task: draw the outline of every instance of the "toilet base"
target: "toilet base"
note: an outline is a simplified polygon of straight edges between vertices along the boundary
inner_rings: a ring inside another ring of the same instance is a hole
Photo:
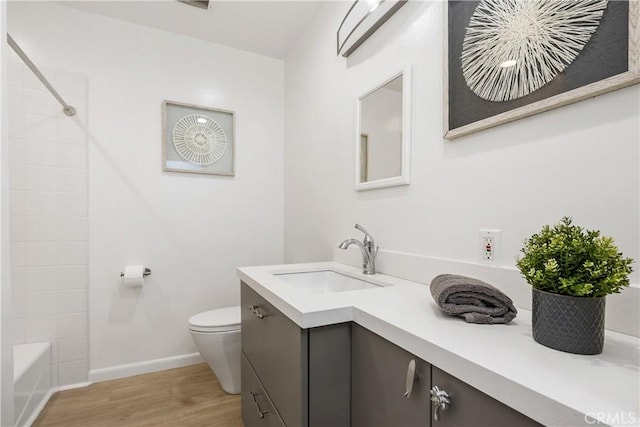
[[[222,388],[226,393],[233,394],[240,394],[241,390],[241,379],[240,375],[241,355],[241,335],[240,330],[228,332],[214,332],[210,333],[190,331],[197,348],[204,360],[212,370],[216,376]]]

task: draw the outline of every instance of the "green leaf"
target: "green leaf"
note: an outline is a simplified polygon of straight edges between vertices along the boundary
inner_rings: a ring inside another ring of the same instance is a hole
[[[521,251],[522,255],[517,261],[517,266],[529,284],[538,289],[550,292],[575,296],[598,297],[613,293],[619,293],[622,288],[629,285],[628,277],[632,270],[631,265],[634,261],[630,258],[625,258],[615,245],[613,238],[601,235],[600,230],[587,230],[573,224],[571,217],[564,217],[552,227],[548,225],[543,226],[540,232],[533,235],[525,241]]]

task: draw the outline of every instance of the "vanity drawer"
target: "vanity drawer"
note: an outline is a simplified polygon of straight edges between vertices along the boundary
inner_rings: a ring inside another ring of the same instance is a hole
[[[242,349],[260,381],[266,390],[286,425],[291,426],[308,426],[308,338],[307,331],[302,329],[247,285],[241,283]]]
[[[429,426],[431,369],[430,364],[372,332],[353,322],[351,338],[351,427],[387,427],[391,426],[414,427]]]
[[[284,427],[284,424],[275,409],[267,394],[263,388],[248,362],[244,354],[242,354],[241,377],[241,386],[242,394],[241,398],[242,412],[242,416],[245,427]]]
[[[496,400],[446,372],[432,365],[432,385],[446,392],[450,402],[447,409],[439,413],[439,421],[431,421],[440,427],[462,427],[466,426],[481,427],[540,427],[540,424],[524,415]],[[432,407],[432,420],[434,415]]]

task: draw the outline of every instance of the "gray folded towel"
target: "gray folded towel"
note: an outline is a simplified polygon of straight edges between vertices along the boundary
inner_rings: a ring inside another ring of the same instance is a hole
[[[491,285],[480,280],[463,276],[450,274],[444,274],[436,277],[431,281],[430,290],[435,301],[442,310],[448,314],[463,317],[467,323],[492,324],[508,323],[517,316],[517,311],[511,299],[499,290]]]

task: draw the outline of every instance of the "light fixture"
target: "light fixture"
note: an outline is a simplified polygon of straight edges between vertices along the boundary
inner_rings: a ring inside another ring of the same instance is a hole
[[[356,0],[348,11],[337,31],[337,54],[347,57],[356,49],[401,7],[409,0]]]
[[[202,124],[206,124],[208,122],[206,118],[201,117],[200,116],[197,120],[198,123]]]
[[[210,5],[210,1],[208,0],[177,0],[178,2],[192,6],[202,9],[206,9],[205,10],[209,9]]]
[[[367,3],[369,10],[369,12],[373,12],[380,4],[383,1],[381,0],[365,0],[366,4]]]

